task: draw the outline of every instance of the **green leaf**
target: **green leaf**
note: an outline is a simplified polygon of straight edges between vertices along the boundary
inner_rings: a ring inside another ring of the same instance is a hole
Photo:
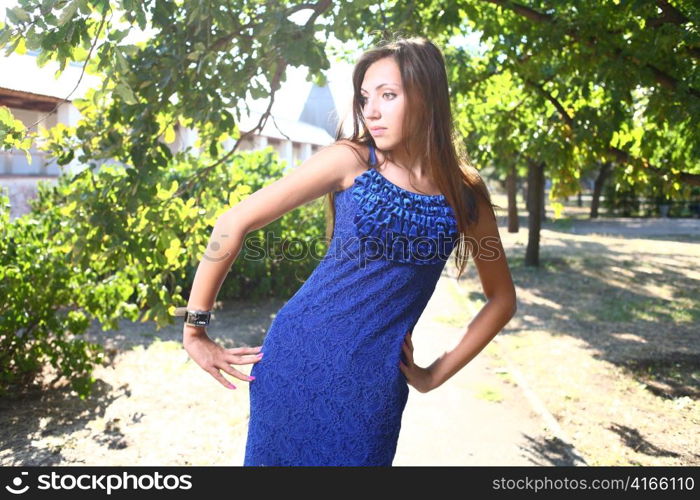
[[[166,128],[164,135],[164,139],[166,143],[171,144],[175,141],[176,137],[175,131],[173,126],[171,125]]]
[[[66,6],[61,13],[60,17],[58,21],[58,26],[62,26],[72,19],[76,13],[79,6],[81,0],[72,0],[71,3]]]
[[[91,8],[89,2],[89,0],[79,0],[79,4],[80,12],[84,15],[88,16],[91,12]]]
[[[30,21],[31,17],[26,11],[19,7],[16,7],[6,10],[9,20],[15,24],[19,22],[25,22]]]
[[[173,267],[178,264],[178,257],[182,251],[182,247],[179,238],[173,238],[170,242],[170,246],[165,252],[165,258],[166,256],[168,266]]]
[[[114,52],[120,70],[124,73],[128,73],[130,68],[128,63],[126,59],[121,52],[118,47]]]
[[[0,32],[0,48],[5,46],[9,41],[11,37],[12,33],[11,29],[7,27],[4,27]]]
[[[114,89],[117,94],[122,97],[123,100],[128,104],[135,104],[138,102],[136,97],[131,88],[122,82],[120,82]]]
[[[172,197],[172,196],[176,191],[179,185],[177,181],[173,180],[171,184],[169,189],[165,190],[166,189],[161,189],[161,185],[158,185],[157,198],[162,200],[166,200]]]

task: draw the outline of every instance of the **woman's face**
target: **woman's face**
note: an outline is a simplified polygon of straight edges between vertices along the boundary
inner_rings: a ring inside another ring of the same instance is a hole
[[[402,125],[404,116],[405,102],[400,73],[398,65],[392,57],[386,57],[371,64],[366,71],[361,87],[361,102],[363,106],[363,116],[366,124],[378,148],[384,150],[391,150],[401,143],[403,134]],[[381,130],[372,130],[379,127]]]

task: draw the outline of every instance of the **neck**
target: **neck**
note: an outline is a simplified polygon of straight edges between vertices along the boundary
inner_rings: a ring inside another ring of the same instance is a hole
[[[421,179],[428,175],[427,168],[419,164],[417,160],[409,158],[406,152],[400,147],[398,147],[392,151],[394,163],[400,167],[412,173],[414,177]]]

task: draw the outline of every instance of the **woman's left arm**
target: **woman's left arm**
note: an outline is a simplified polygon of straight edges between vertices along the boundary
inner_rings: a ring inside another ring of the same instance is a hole
[[[438,387],[469,363],[501,330],[510,320],[517,310],[515,289],[500,238],[496,219],[492,208],[479,196],[479,221],[472,226],[470,248],[480,279],[487,302],[469,324],[463,337],[454,349],[445,352],[428,367],[416,379],[427,378],[417,384],[420,392],[427,392]],[[412,365],[412,343],[408,334],[405,349],[409,350],[409,357]],[[423,370],[413,365],[414,369]]]

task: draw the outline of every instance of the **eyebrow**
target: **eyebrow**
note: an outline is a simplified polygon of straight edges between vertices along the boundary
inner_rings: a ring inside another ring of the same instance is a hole
[[[398,84],[392,83],[383,83],[374,88],[377,90],[384,86],[395,85],[395,86],[399,86]],[[364,89],[362,88],[359,90],[363,91],[368,92]]]

